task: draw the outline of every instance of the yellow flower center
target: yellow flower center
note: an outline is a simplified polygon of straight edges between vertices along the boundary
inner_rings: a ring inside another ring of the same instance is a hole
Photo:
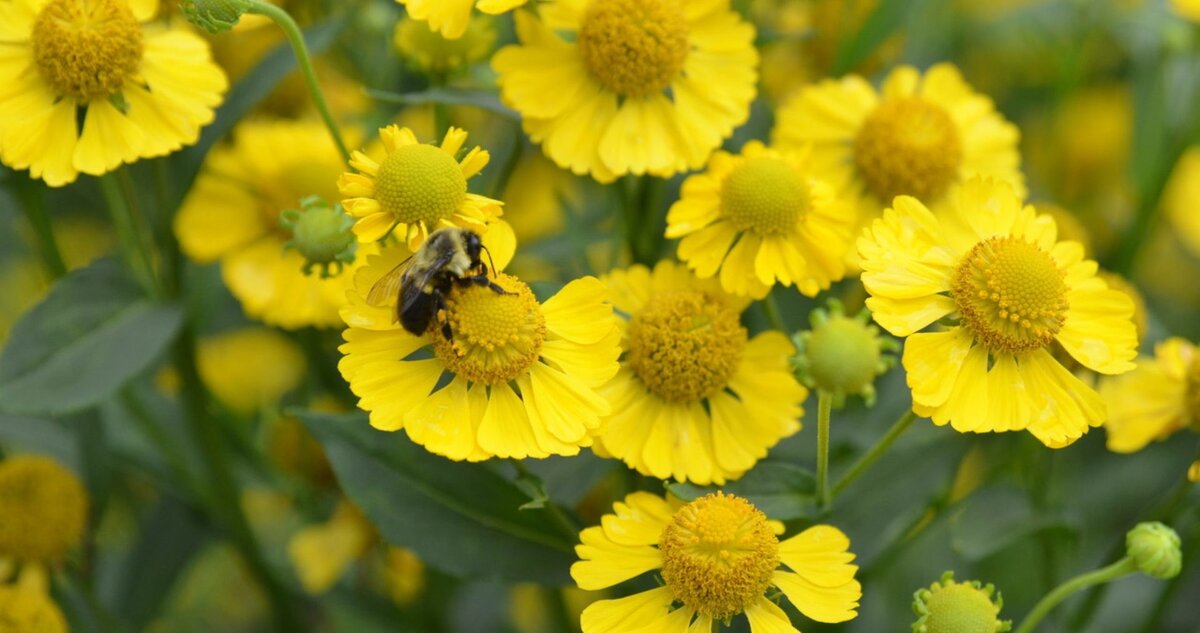
[[[978,588],[967,582],[956,583],[950,582],[944,585],[938,585],[924,596],[924,606],[927,613],[922,623],[924,627],[922,631],[928,633],[994,633],[1003,630],[1003,623],[998,620],[999,608],[985,590]]]
[[[53,0],[41,10],[34,22],[32,40],[34,59],[42,76],[58,94],[82,101],[109,97],[120,92],[126,81],[137,74],[143,55],[143,37],[140,25],[124,0]]]
[[[537,361],[546,333],[545,320],[538,302],[527,285],[516,278],[500,273],[493,281],[512,294],[502,295],[488,288],[476,285],[455,288],[447,297],[445,315],[452,332],[452,341],[447,341],[440,331],[440,326],[435,324],[430,334],[433,339],[435,352],[451,372],[472,382],[494,385],[509,382],[524,374]]]
[[[33,456],[16,456],[0,462],[0,527],[0,558],[10,557],[22,560],[58,561],[81,540],[86,522],[87,508],[86,492],[78,480],[72,473],[48,458]]]
[[[422,222],[430,226],[440,220],[450,218],[461,206],[467,195],[467,184],[461,168],[452,156],[437,146],[423,144],[416,144],[400,147],[386,157],[380,165],[376,177],[376,197],[383,211],[390,213],[401,223],[410,224]]]
[[[37,590],[14,585],[0,585],[0,633],[67,633],[68,627],[64,616],[55,603],[45,594]]]
[[[956,125],[942,107],[917,97],[908,97],[883,102],[868,116],[855,139],[854,160],[860,174],[874,194],[889,205],[896,195],[910,195],[927,202],[934,200],[943,193],[955,179],[962,157],[962,144]]]
[[[771,583],[773,573],[779,565],[778,541],[764,514],[743,498],[718,492],[696,500],[678,510],[663,532],[659,547],[663,556],[662,578],[677,600],[704,615],[723,620],[744,611],[762,596]]]
[[[739,231],[749,230],[761,235],[789,233],[809,208],[811,201],[809,185],[791,165],[781,158],[766,156],[747,160],[734,169],[723,182],[721,189],[721,208],[723,213]]]
[[[629,348],[626,360],[642,382],[651,392],[670,402],[696,402],[724,388],[735,372],[747,341],[747,330],[740,325],[738,312],[696,291],[680,291],[656,295],[631,319],[628,330]]]
[[[952,286],[953,296],[966,325],[990,350],[1016,353],[1048,346],[1063,326],[1068,306],[1065,276],[1048,254],[1020,237],[991,237],[978,243],[960,262],[954,275]]]
[[[606,87],[624,97],[642,97],[663,91],[681,73],[689,51],[688,29],[679,0],[592,0],[582,21],[577,42],[587,69]]]

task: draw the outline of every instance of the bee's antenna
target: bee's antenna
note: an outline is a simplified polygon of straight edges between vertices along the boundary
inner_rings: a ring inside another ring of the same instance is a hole
[[[480,244],[481,249],[486,253],[489,261],[490,271],[491,269],[492,276],[496,276],[498,273],[495,266],[489,249],[485,245]]]

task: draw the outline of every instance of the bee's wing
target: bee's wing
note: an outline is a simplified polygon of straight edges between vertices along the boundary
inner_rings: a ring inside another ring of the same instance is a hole
[[[440,253],[429,265],[414,271],[407,283],[398,311],[402,313],[408,310],[414,302],[424,294],[426,286],[432,281],[435,276],[442,272],[454,257],[454,251],[445,251]]]
[[[373,284],[367,295],[367,303],[372,306],[379,307],[387,307],[391,305],[397,300],[405,272],[410,266],[414,258],[410,256],[392,269]]]

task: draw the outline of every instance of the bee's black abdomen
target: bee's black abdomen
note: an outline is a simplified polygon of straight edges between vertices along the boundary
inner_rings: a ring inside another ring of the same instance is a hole
[[[424,335],[435,315],[437,304],[436,298],[431,294],[418,291],[418,296],[413,297],[408,306],[397,315],[404,329],[415,335]]]

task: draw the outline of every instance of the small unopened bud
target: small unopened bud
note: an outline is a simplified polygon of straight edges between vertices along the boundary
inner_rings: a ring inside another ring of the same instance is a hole
[[[1173,578],[1181,572],[1182,564],[1181,542],[1178,534],[1171,528],[1160,522],[1142,522],[1127,533],[1126,539],[1127,555],[1134,561],[1141,572],[1154,578],[1165,579]]]
[[[250,4],[244,0],[180,0],[180,9],[188,21],[195,26],[213,34],[220,33],[232,29],[239,21],[241,16],[249,10]]]
[[[990,583],[985,586],[977,581],[955,582],[952,571],[946,571],[939,582],[914,592],[913,609],[918,618],[912,625],[913,633],[999,633],[1011,630],[1011,621],[998,620],[998,616],[1003,604],[1001,596]]]
[[[895,357],[886,353],[898,350],[895,340],[881,334],[878,328],[870,324],[870,314],[865,310],[854,316],[846,316],[842,304],[836,300],[829,300],[828,309],[815,309],[810,315],[811,330],[796,334],[793,338],[798,350],[792,362],[793,370],[808,387],[825,391],[833,396],[835,406],[842,406],[847,395],[861,394],[868,406],[873,405],[875,397],[874,380],[895,363]]]
[[[357,242],[352,231],[354,220],[338,206],[329,204],[318,196],[311,196],[301,200],[301,209],[286,210],[281,215],[281,225],[292,232],[293,238],[284,245],[299,252],[306,260],[303,270],[304,274],[311,274],[314,267],[320,267],[322,277],[326,278],[340,274],[344,265],[353,262],[356,256]]]

